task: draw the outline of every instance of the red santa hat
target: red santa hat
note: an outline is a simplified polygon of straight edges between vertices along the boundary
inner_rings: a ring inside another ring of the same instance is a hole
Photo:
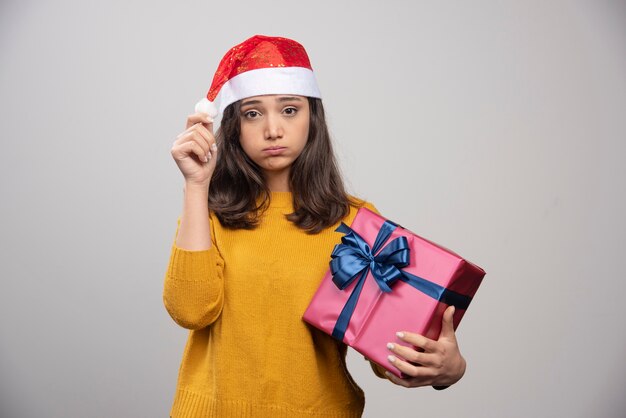
[[[206,96],[196,104],[195,111],[206,113],[213,117],[222,112],[229,104],[248,97],[266,94],[290,94],[322,98],[307,54],[303,46],[294,40],[282,37],[273,37],[261,35],[255,35],[230,49],[222,59],[217,69],[210,87]]]

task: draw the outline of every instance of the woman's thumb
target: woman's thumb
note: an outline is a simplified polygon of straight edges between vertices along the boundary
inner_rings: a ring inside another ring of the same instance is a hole
[[[455,307],[452,305],[447,308],[444,312],[442,323],[441,336],[454,336],[454,329],[453,318],[455,311]]]

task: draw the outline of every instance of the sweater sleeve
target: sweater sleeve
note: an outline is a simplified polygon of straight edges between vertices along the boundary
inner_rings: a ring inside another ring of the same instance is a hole
[[[180,248],[175,244],[180,225],[180,218],[179,218],[164,282],[163,299],[164,306],[173,320],[182,327],[189,329],[200,329],[210,325],[218,318],[222,310],[224,297],[223,278],[224,261],[221,256],[216,244],[213,225],[211,220],[211,236],[212,246],[207,250],[192,251]]]

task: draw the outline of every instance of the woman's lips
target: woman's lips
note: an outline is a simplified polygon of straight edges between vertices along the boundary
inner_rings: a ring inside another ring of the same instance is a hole
[[[286,150],[286,147],[271,147],[263,150],[263,152],[264,152],[270,155],[278,155],[282,153]]]

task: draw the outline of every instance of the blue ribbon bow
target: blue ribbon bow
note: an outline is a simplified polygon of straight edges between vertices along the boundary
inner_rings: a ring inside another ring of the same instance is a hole
[[[392,292],[391,287],[396,280],[401,280],[434,299],[461,309],[467,309],[472,297],[457,293],[425,279],[402,270],[409,264],[409,254],[410,250],[407,238],[403,236],[399,237],[384,245],[396,228],[396,224],[386,219],[379,231],[371,249],[364,239],[344,223],[340,224],[336,231],[346,234],[342,237],[342,243],[336,245],[331,255],[330,267],[333,278],[333,282],[339,289],[343,290],[356,280],[357,282],[338,318],[332,333],[332,337],[342,341],[355,308],[368,272],[371,272],[374,279],[383,292]]]

